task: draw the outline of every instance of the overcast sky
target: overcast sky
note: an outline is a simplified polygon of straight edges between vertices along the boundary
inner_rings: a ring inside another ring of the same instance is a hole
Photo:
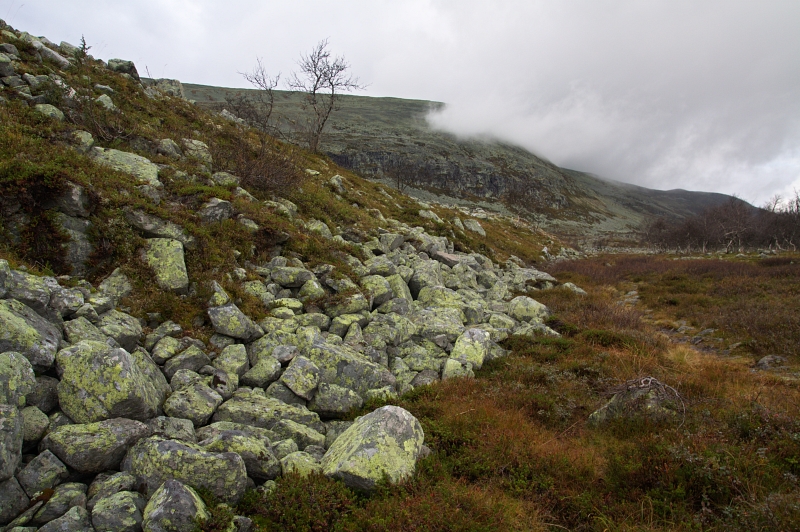
[[[327,36],[332,51],[344,55],[367,88],[362,94],[444,101],[447,110],[430,118],[434,125],[461,135],[490,135],[522,145],[560,165],[654,188],[680,188],[731,193],[760,205],[775,194],[788,195],[800,187],[800,1],[796,0],[607,0],[257,0],[0,0],[0,17],[18,29],[77,44],[83,34],[95,57],[133,59],[141,74],[223,86],[247,86],[237,72],[249,70],[260,56],[270,72],[288,74],[299,55]]]

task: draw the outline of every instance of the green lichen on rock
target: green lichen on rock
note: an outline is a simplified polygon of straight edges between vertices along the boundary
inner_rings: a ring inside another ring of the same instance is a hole
[[[52,364],[61,341],[61,334],[57,328],[36,313],[33,309],[18,301],[10,299],[8,300],[0,300],[0,351],[12,351],[19,352],[29,360],[34,369],[48,369]]]
[[[303,451],[295,451],[284,456],[280,461],[283,475],[292,474],[306,477],[310,475],[322,472],[322,466],[313,456]]]
[[[7,404],[19,407],[25,407],[25,396],[33,391],[36,384],[35,374],[30,362],[20,353],[12,351],[0,353],[0,404]]]
[[[94,157],[95,161],[103,165],[131,175],[137,178],[140,183],[149,185],[153,187],[160,188],[164,185],[158,180],[158,167],[148,159],[133,153],[110,149],[95,147],[91,152]]]
[[[268,480],[277,478],[281,471],[280,463],[269,448],[269,440],[264,440],[250,435],[242,431],[232,430],[224,430],[201,442],[202,447],[209,451],[216,452],[230,452],[238,454],[244,461],[248,477],[259,480]]]
[[[147,501],[138,493],[130,491],[122,491],[96,501],[91,514],[92,524],[95,530],[118,532],[137,532],[142,530],[143,514]]]
[[[48,434],[41,443],[41,448],[50,450],[65,464],[82,473],[96,473],[117,468],[131,445],[150,432],[146,424],[129,419],[117,418],[99,422],[84,424],[75,424],[59,427]]]
[[[123,349],[113,348],[104,343],[85,341],[62,350],[57,354],[56,361],[62,377],[58,385],[58,394],[60,407],[70,418],[79,423],[88,423],[118,417],[140,420],[146,420],[156,415],[161,397],[159,392],[151,381],[140,368],[133,357]]]
[[[318,431],[324,431],[324,426],[317,414],[300,405],[288,404],[274,398],[238,390],[234,396],[219,407],[213,417],[213,422],[227,421],[269,429],[273,428],[278,421],[285,419],[310,427]]]
[[[397,482],[412,476],[424,439],[424,433],[418,420],[406,410],[395,406],[385,406],[356,420],[344,433],[335,440],[321,461],[324,475],[339,479],[352,488],[363,491],[371,491],[385,476],[392,482]]]
[[[155,274],[155,280],[159,287],[165,290],[169,290],[179,294],[186,294],[188,290],[189,280],[185,262],[183,244],[177,240],[166,238],[153,238],[147,240],[147,245],[143,252],[143,259]]]
[[[541,323],[550,313],[549,309],[544,305],[529,297],[525,296],[518,296],[510,301],[508,307],[508,315],[516,320],[524,322],[532,322]]]
[[[152,495],[143,512],[143,530],[150,532],[191,532],[196,529],[196,522],[205,520],[210,517],[205,504],[193,488],[176,480],[166,480]]]
[[[293,359],[288,367],[281,376],[280,381],[297,395],[307,400],[311,399],[320,381],[320,370],[312,361],[302,356],[298,356]]]
[[[168,440],[155,436],[140,441],[129,450],[121,466],[123,471],[131,472],[148,495],[152,495],[159,486],[167,480],[174,479],[193,487],[207,489],[222,501],[236,504],[245,492],[247,475],[244,462],[238,454],[226,452],[220,453],[210,452],[195,444],[172,440]]]
[[[247,341],[253,340],[263,335],[263,330],[248,317],[232,302],[222,306],[212,307],[208,309],[208,314],[215,331],[219,334]]]
[[[480,329],[468,329],[458,337],[449,357],[462,363],[470,363],[474,369],[480,369],[489,352],[490,344],[490,340],[488,334]]]
[[[352,390],[362,396],[367,390],[387,386],[395,385],[395,377],[384,367],[369,360],[359,353],[345,345],[337,346],[326,343],[316,342],[311,346],[303,350],[303,354],[313,362],[320,370],[320,382],[338,385]]]

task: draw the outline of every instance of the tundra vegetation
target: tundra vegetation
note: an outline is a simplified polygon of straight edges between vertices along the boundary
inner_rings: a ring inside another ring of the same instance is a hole
[[[547,254],[566,256],[558,239],[514,218],[491,216],[480,220],[481,234],[453,221],[465,212],[445,205],[427,205],[342,169],[322,155],[288,144],[196,106],[90,59],[82,45],[69,68],[60,67],[37,47],[6,30],[0,41],[17,49],[16,73],[41,80],[42,88],[31,94],[4,87],[0,109],[0,206],[3,210],[0,256],[14,272],[58,276],[65,287],[97,285],[117,270],[132,284],[117,306],[145,323],[140,336],[154,334],[157,322],[172,320],[183,338],[210,344],[216,330],[207,320],[207,301],[228,296],[252,320],[276,320],[275,312],[242,286],[259,278],[241,264],[266,264],[278,254],[336,282],[359,278],[350,256],[367,260],[365,245],[384,232],[388,220],[423,228],[427,236],[448,238],[456,252],[480,253],[492,263],[538,265],[567,284],[540,290],[524,284],[506,299],[526,293],[551,309],[541,334],[510,334],[499,343],[509,354],[488,361],[470,377],[449,379],[418,386],[399,396],[374,397],[345,417],[350,421],[388,405],[400,406],[419,420],[430,454],[420,459],[413,476],[392,484],[387,477],[367,494],[322,474],[284,474],[268,489],[249,489],[240,500],[225,505],[223,492],[199,488],[199,496],[168,480],[152,496],[151,502],[181,493],[197,510],[195,528],[206,531],[244,529],[246,517],[255,530],[325,531],[372,530],[480,531],[503,530],[792,530],[800,521],[800,389],[797,382],[800,329],[800,255],[790,251],[771,256],[729,254],[678,261],[674,255],[608,255],[547,263]],[[148,240],[128,220],[134,210],[180,226],[192,240],[185,247],[185,269],[192,286],[167,291],[158,286],[141,252]],[[72,183],[89,191],[92,208],[86,215],[93,250],[78,275],[68,249],[72,238],[50,206]],[[88,156],[76,129],[90,133],[95,147],[137,154],[157,163],[159,187],[144,184],[128,172],[107,168]],[[241,218],[204,223],[198,212],[212,200],[229,201]],[[631,409],[600,419],[610,399],[641,390],[648,391]],[[308,298],[299,312],[336,306],[358,288]],[[203,143],[208,155],[175,157],[163,139],[194,139],[183,146],[187,155]],[[38,97],[64,111],[64,121],[37,111],[30,100]],[[111,435],[116,422],[87,420],[84,425]],[[46,504],[55,493],[47,487],[30,504]],[[153,449],[137,445],[129,460],[143,459]],[[187,445],[174,452],[185,457],[198,451]],[[26,449],[28,464],[44,457]],[[79,484],[88,478],[75,473],[68,484]],[[324,229],[349,238],[326,238]],[[112,94],[112,108],[98,94]]]

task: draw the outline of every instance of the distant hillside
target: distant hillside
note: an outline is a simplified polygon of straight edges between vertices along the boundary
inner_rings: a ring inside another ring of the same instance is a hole
[[[536,221],[550,230],[587,241],[602,237],[624,237],[631,234],[647,217],[684,218],[727,200],[727,195],[682,190],[660,191],[603,179],[590,174],[561,168],[520,147],[488,139],[460,139],[451,134],[432,129],[424,118],[430,111],[443,104],[429,101],[355,96],[343,96],[340,110],[332,117],[322,144],[323,151],[339,164],[368,177],[385,180],[388,184],[405,186],[410,194],[444,202],[471,203],[484,208],[510,211]],[[186,96],[203,106],[220,110],[224,107],[226,99],[249,91],[188,84],[184,84]],[[291,131],[287,123],[301,119],[300,95],[276,90],[275,114],[285,119],[282,128],[288,135]]]

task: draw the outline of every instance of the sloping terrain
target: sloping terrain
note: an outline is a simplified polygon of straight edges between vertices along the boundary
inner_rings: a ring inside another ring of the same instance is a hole
[[[341,108],[332,115],[322,142],[322,149],[335,162],[364,176],[381,179],[392,186],[406,188],[410,194],[447,203],[464,203],[495,210],[507,209],[560,234],[575,237],[625,236],[635,231],[645,218],[661,217],[677,219],[696,214],[729,198],[722,194],[678,190],[660,191],[603,179],[586,173],[560,168],[522,148],[488,139],[459,139],[448,133],[431,129],[424,117],[443,104],[428,101],[346,95],[341,98]],[[276,90],[274,113],[276,125],[288,135],[292,133],[290,123],[302,123],[304,114],[300,95]],[[220,88],[185,83],[186,96],[211,109],[222,110],[229,99],[248,94],[249,90]]]

